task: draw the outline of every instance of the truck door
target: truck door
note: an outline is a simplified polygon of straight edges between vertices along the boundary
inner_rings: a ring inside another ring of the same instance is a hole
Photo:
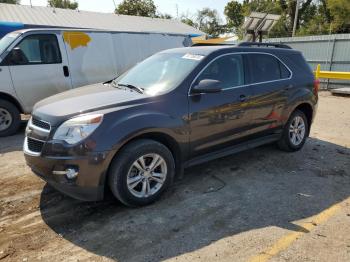
[[[47,97],[67,90],[71,88],[71,81],[69,75],[68,63],[62,39],[58,38],[56,34],[50,33],[38,33],[25,36],[10,52],[5,59],[5,63],[8,65],[12,79],[13,85],[18,97],[22,102],[26,111],[30,112],[35,103]]]

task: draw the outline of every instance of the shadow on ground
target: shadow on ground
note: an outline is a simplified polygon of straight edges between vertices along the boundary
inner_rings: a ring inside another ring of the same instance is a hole
[[[23,121],[21,125],[20,130],[15,135],[6,137],[0,137],[0,154],[2,154],[15,151],[21,151],[23,147],[24,135],[25,130],[26,126],[26,121]]]
[[[286,153],[279,151],[272,145],[259,148],[214,161],[186,170],[184,179],[175,183],[159,202],[147,207],[135,209],[129,209],[111,199],[96,203],[85,203],[68,198],[57,192],[49,186],[45,186],[41,196],[40,211],[46,224],[69,241],[93,253],[122,261],[157,261],[173,257],[205,247],[218,240],[246,231],[272,226],[282,227],[290,230],[307,232],[307,230],[292,223],[293,221],[312,216],[350,196],[350,149],[316,139],[309,139],[303,150],[296,153]]]

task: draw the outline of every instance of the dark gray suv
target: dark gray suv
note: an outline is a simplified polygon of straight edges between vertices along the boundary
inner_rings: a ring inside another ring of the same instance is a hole
[[[57,189],[73,197],[84,200],[102,200],[108,186],[116,198],[126,205],[139,206],[152,203],[168,188],[176,175],[182,174],[184,168],[268,143],[277,142],[280,148],[287,151],[297,151],[303,147],[315,115],[318,98],[318,84],[301,53],[283,45],[243,43],[237,46],[214,46],[173,49],[161,52],[150,57],[127,72],[110,82],[83,87],[53,96],[36,104],[26,130],[24,152],[27,163],[35,173]]]

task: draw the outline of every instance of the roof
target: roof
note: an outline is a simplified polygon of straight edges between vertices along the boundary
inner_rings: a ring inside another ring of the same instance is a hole
[[[220,54],[223,53],[237,52],[248,53],[272,53],[270,54],[279,53],[299,53],[299,51],[292,49],[281,48],[261,47],[257,47],[229,45],[215,45],[211,46],[202,46],[186,47],[170,49],[162,51],[164,53],[187,53],[195,55],[201,55],[206,56],[217,51],[221,51]]]
[[[0,4],[0,22],[19,22],[28,25],[40,26],[57,27],[84,28],[89,29],[95,29],[111,31],[136,32],[156,32],[161,33],[184,34],[188,35],[193,34],[205,34],[201,31],[174,19],[162,19],[145,17],[121,15],[110,13],[102,13],[83,11],[46,7],[6,4]]]

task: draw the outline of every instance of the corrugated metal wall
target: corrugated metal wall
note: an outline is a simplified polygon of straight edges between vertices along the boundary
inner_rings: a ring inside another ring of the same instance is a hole
[[[339,34],[337,35],[327,35],[303,37],[285,38],[280,38],[266,39],[266,42],[277,43],[285,43],[289,45],[294,49],[301,51],[314,71],[316,68],[317,64],[321,64],[321,70],[334,71],[345,71],[350,72],[350,34]],[[322,80],[322,88],[337,88],[346,86],[350,86],[350,81],[338,80]]]

